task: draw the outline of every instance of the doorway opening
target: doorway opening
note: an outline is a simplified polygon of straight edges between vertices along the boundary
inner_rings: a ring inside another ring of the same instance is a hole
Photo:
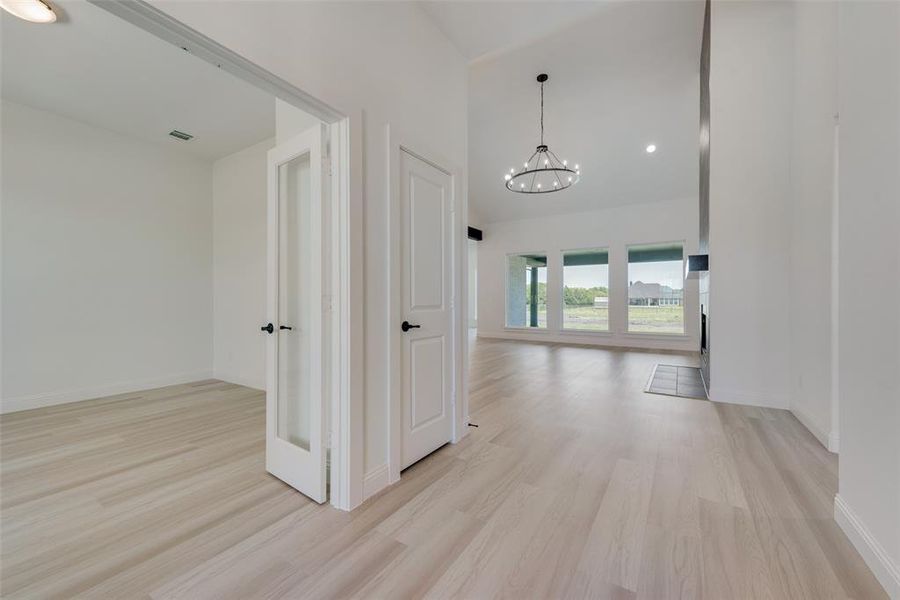
[[[348,511],[354,503],[351,494],[350,418],[351,412],[349,358],[350,210],[349,186],[350,118],[323,102],[146,3],[113,3],[98,1],[94,4],[274,97],[278,111],[276,147],[269,151],[267,181],[267,330],[291,304],[296,311],[306,311],[310,324],[322,323],[310,338],[303,338],[291,326],[280,322],[266,352],[267,408],[267,468],[298,489],[309,486],[310,477],[319,483],[306,494],[321,503],[329,493],[331,505]],[[309,434],[293,447],[309,454],[303,462],[307,476],[299,477],[298,471],[283,477],[284,469],[277,467],[280,443],[279,422],[294,421],[282,433]],[[297,264],[293,277],[278,258],[295,242],[294,251],[309,239],[317,243],[319,255],[306,265]],[[305,388],[297,384],[303,368],[287,377],[278,357],[291,353],[291,346],[309,374],[320,368],[322,375],[317,384]],[[303,237],[294,218],[293,227],[278,217],[286,210],[295,218],[309,217],[314,208],[302,209],[305,185],[308,199],[317,194],[314,204],[321,202],[316,220]],[[282,343],[282,336],[306,339],[306,352],[296,352],[303,343]],[[308,173],[319,173],[319,185],[304,176],[303,160],[309,163]],[[286,163],[278,160],[306,143],[305,153],[293,154]],[[279,399],[277,385],[294,392]],[[291,213],[287,196],[301,201]],[[313,281],[311,290],[299,291],[298,285]],[[311,131],[319,131],[314,140],[308,140]]]
[[[329,480],[332,505],[349,509],[347,345],[349,120],[342,114],[143,2],[66,4],[65,27],[34,28],[16,19],[3,19],[4,213],[22,234],[8,237],[10,253],[5,275],[20,271],[4,300],[4,322],[31,323],[28,331],[5,330],[4,337],[18,351],[5,356],[23,363],[16,381],[5,381],[3,412],[98,398],[139,402],[162,397],[166,402],[145,409],[182,411],[199,427],[231,427],[252,442],[256,425],[268,422],[268,450],[282,439],[314,458],[311,476],[298,479],[295,459],[286,473],[267,452],[267,469],[317,502],[325,501]]]

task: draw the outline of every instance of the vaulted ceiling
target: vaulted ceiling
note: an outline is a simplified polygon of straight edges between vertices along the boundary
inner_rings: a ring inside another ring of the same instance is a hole
[[[511,0],[493,1],[424,0],[419,3],[465,58],[470,61],[485,57],[495,53],[513,49],[553,33],[612,6],[611,2],[555,0],[523,1]]]
[[[697,197],[698,189],[699,64],[703,12],[702,0],[668,1],[571,2],[435,3],[426,8],[465,56],[471,57],[469,89],[469,200],[474,224],[590,210],[633,203]],[[505,189],[502,175],[528,158],[539,142],[539,88],[534,77],[544,71],[551,76],[545,88],[545,140],[560,157],[581,164],[582,180],[577,186],[558,193],[535,195],[514,194]],[[485,28],[497,31],[494,40],[482,32]],[[647,154],[647,145],[656,144],[656,153]],[[465,23],[477,24],[467,34]]]

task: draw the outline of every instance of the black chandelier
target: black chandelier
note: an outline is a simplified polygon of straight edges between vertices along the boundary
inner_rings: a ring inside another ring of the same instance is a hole
[[[513,192],[534,194],[556,192],[570,187],[580,180],[580,167],[576,164],[573,168],[568,166],[568,161],[559,159],[544,142],[544,126],[543,121],[544,103],[543,92],[544,84],[549,78],[547,74],[539,74],[536,79],[540,84],[541,112],[540,121],[541,137],[540,144],[528,160],[524,162],[521,170],[511,169],[505,176],[506,188]]]

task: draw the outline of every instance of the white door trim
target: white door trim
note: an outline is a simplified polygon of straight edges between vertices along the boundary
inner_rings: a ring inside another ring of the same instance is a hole
[[[329,214],[332,218],[330,230],[332,252],[330,286],[332,340],[339,341],[330,349],[334,367],[328,386],[330,390],[331,486],[330,503],[338,509],[350,510],[362,502],[364,457],[363,400],[363,229],[362,110],[345,114],[174,18],[143,0],[87,0],[93,4],[158,37],[317,117],[330,126],[332,174]]]
[[[197,31],[143,0],[87,0],[91,3],[182,49],[297,107],[329,124],[342,120],[346,116],[318,99]]]
[[[345,118],[331,126],[332,194],[331,314],[332,340],[337,342],[332,349],[332,361],[331,474],[331,504],[337,508],[349,511],[362,503],[364,499],[364,296],[363,180],[362,159],[363,121],[361,111],[355,111],[350,118]]]
[[[451,214],[453,219],[451,247],[452,256],[451,331],[453,350],[453,403],[454,409],[452,443],[457,443],[468,433],[467,346],[467,312],[465,304],[467,283],[467,204],[464,169],[406,132],[402,132],[386,124],[389,212],[388,223],[388,237],[390,241],[388,322],[390,333],[386,348],[390,373],[387,379],[388,415],[388,486],[400,480],[402,437],[402,404],[401,359],[402,353],[400,325],[402,321],[401,304],[402,269],[400,236],[402,232],[400,197],[400,154],[403,150],[451,176],[452,196]]]

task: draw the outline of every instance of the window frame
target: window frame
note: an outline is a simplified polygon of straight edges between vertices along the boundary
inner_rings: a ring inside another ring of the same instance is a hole
[[[504,259],[504,330],[519,332],[532,332],[547,333],[550,331],[549,308],[549,296],[546,300],[547,310],[547,320],[544,327],[516,326],[512,326],[508,324],[509,275],[509,258],[531,255],[543,256],[547,262],[545,267],[547,275],[547,284],[550,280],[550,253],[545,250],[540,251],[525,251],[509,252],[505,254]]]
[[[558,292],[560,300],[559,305],[559,333],[569,335],[603,336],[608,337],[614,334],[612,324],[613,287],[610,275],[611,263],[611,244],[577,248],[563,249],[559,251],[559,263],[560,267],[559,288]],[[566,253],[592,251],[606,250],[607,256],[607,275],[608,305],[607,328],[603,330],[592,330],[565,328],[565,257]]]
[[[625,272],[625,284],[626,282],[624,320],[625,328],[624,335],[645,338],[651,338],[655,337],[668,339],[677,338],[686,338],[690,337],[687,333],[686,293],[687,279],[685,275],[686,240],[679,240],[644,242],[628,242],[624,244]],[[629,290],[630,286],[630,268],[629,249],[633,247],[646,246],[654,246],[681,245],[681,266],[680,271],[682,279],[682,332],[658,332],[632,331],[629,314],[630,302]]]

